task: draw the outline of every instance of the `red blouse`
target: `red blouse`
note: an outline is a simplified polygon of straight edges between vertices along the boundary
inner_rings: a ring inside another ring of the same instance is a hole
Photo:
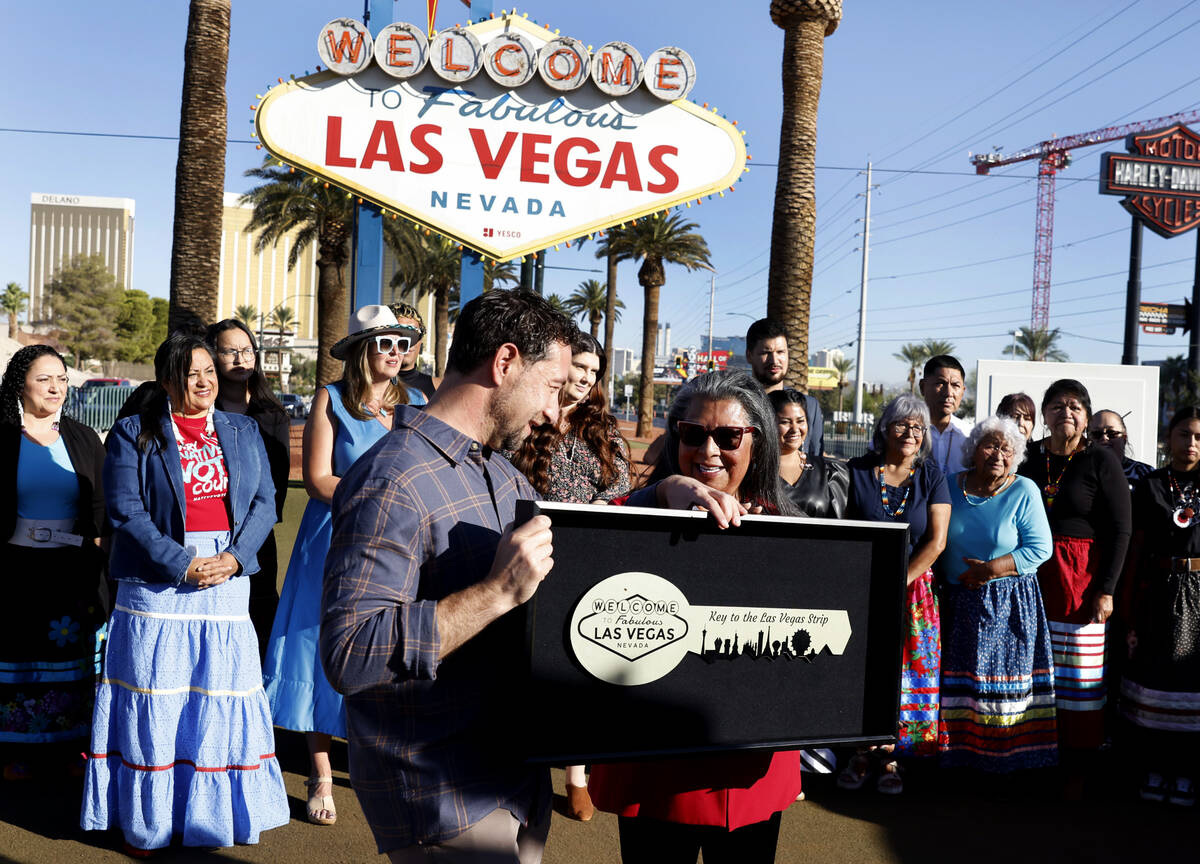
[[[215,432],[206,433],[206,417],[188,418],[175,415],[173,419],[179,432],[179,449],[186,505],[185,531],[229,531],[230,523],[226,502],[229,483],[225,461]]]
[[[788,807],[802,791],[799,750],[774,752],[760,751],[642,762],[595,765],[591,770],[589,791],[595,805],[603,810],[627,817],[641,816],[676,823],[725,827],[729,831],[765,820]],[[629,496],[611,500],[612,505],[623,506]]]

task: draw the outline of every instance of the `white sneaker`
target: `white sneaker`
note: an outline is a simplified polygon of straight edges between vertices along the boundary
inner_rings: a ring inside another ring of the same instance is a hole
[[[1165,800],[1166,796],[1166,787],[1163,776],[1157,773],[1151,772],[1147,774],[1146,779],[1139,792],[1139,796],[1143,800],[1155,802],[1161,802]]]
[[[1185,807],[1192,807],[1195,803],[1195,795],[1191,779],[1186,777],[1176,777],[1170,792],[1168,800],[1172,804]]]

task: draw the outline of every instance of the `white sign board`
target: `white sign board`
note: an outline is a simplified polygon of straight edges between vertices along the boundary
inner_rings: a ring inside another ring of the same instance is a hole
[[[630,398],[633,394],[633,386],[630,384],[624,384],[624,394],[626,398]]]
[[[372,62],[351,78],[325,71],[272,88],[257,108],[255,129],[270,154],[383,207],[386,215],[397,212],[502,262],[733,187],[745,168],[746,154],[741,132],[722,117],[682,99],[663,101],[632,77],[616,96],[601,90],[615,81],[613,52],[634,50],[623,43],[609,43],[592,58],[602,66],[575,90],[554,89],[533,72],[540,49],[555,38],[552,33],[515,16],[444,31],[428,46],[428,63],[411,77],[397,78]],[[440,69],[472,71],[480,64],[463,60],[469,40],[479,42],[484,72],[455,84]],[[403,51],[405,75],[426,56],[414,39],[392,52]],[[680,87],[694,80],[694,67],[664,56],[679,70]],[[562,75],[575,70],[557,47],[545,57],[563,65]],[[503,42],[488,66],[489,44]],[[518,80],[494,78],[520,72]]]
[[[1113,364],[1097,364],[980,360],[977,366],[977,417],[982,418],[992,414],[1003,397],[1009,393],[1024,392],[1031,397],[1038,408],[1034,439],[1047,434],[1040,417],[1041,398],[1049,384],[1061,378],[1073,378],[1081,381],[1088,390],[1093,411],[1114,410],[1123,416],[1129,435],[1129,456],[1153,466],[1157,465],[1156,445],[1159,433],[1159,368],[1151,366],[1129,366]]]

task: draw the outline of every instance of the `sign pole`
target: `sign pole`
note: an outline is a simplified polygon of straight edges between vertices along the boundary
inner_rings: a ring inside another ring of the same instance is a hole
[[[1195,376],[1200,376],[1200,228],[1196,231],[1197,241],[1192,300],[1188,324],[1189,328],[1189,344],[1188,369]],[[1189,375],[1189,391],[1196,395],[1196,386],[1193,382],[1197,379]]]
[[[358,204],[355,209],[355,228],[354,232],[350,300],[351,312],[363,305],[382,304],[383,263],[383,219],[379,208],[369,204]],[[364,19],[372,37],[377,36],[382,29],[393,20],[393,3],[388,0],[365,0]]]
[[[477,253],[464,247],[460,267],[459,306],[460,310],[470,301],[482,295],[484,284],[484,266],[481,256]],[[471,17],[478,20],[488,17],[494,10],[494,0],[474,0],[470,5]]]
[[[1138,347],[1138,323],[1141,287],[1140,276],[1142,251],[1143,221],[1134,215],[1132,219],[1128,282],[1127,286],[1126,311],[1122,365],[1138,365],[1137,353]]]

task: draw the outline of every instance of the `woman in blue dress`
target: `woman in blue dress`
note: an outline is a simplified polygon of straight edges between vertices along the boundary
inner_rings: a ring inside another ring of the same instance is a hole
[[[900,716],[896,745],[878,748],[889,755],[883,759],[876,787],[881,794],[899,794],[903,787],[896,756],[932,756],[937,754],[941,643],[937,602],[932,589],[932,566],[945,547],[951,506],[946,480],[939,466],[930,458],[929,415],[924,400],[905,393],[886,405],[875,430],[871,452],[848,462],[851,481],[847,517],[854,519],[907,523],[911,531],[907,578],[908,631],[903,645]],[[852,759],[837,779],[839,787],[847,789],[861,788],[870,773],[870,761],[863,752]]]
[[[330,350],[335,358],[346,361],[343,379],[317,391],[303,437],[303,470],[305,486],[310,498],[298,531],[268,645],[263,675],[275,725],[307,734],[311,763],[307,817],[313,824],[332,825],[336,820],[329,755],[331,736],[346,737],[343,697],[331,688],[321,666],[317,649],[321,612],[320,604],[324,562],[331,542],[331,499],[341,476],[392,427],[394,407],[399,404],[425,404],[424,394],[393,382],[412,337],[386,306],[364,306],[351,317],[350,333]]]

